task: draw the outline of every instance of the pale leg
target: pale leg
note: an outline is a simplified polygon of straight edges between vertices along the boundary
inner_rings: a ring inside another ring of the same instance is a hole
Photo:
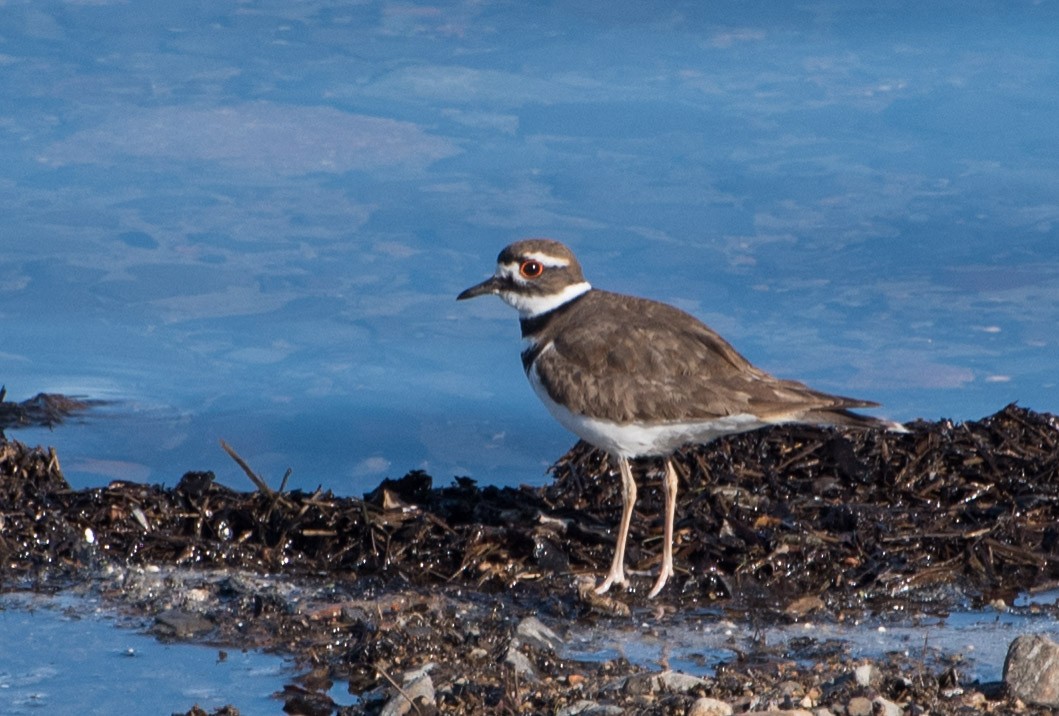
[[[626,583],[624,573],[624,554],[634,506],[637,494],[637,489],[628,460],[623,457],[617,457],[622,480],[623,511],[615,549],[614,557],[608,574],[604,581],[594,590],[598,594],[604,594],[613,584],[622,585]]]
[[[671,460],[667,459],[665,463],[665,472],[662,483],[665,504],[663,558],[660,573],[647,598],[653,598],[660,592],[673,572],[672,548],[678,480]]]

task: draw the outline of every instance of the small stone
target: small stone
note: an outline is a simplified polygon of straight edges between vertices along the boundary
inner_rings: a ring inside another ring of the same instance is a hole
[[[594,579],[586,575],[579,578],[576,583],[578,596],[581,602],[588,606],[592,611],[615,617],[627,618],[631,616],[631,608],[626,604],[610,596],[597,594],[595,590],[596,586]]]
[[[515,671],[520,677],[532,682],[536,682],[539,678],[534,666],[528,657],[515,646],[513,644],[509,649],[503,661],[513,667]]]
[[[556,716],[581,716],[589,709],[600,704],[590,700],[579,700],[557,711]]]
[[[704,687],[708,686],[708,682],[701,678],[675,671],[667,670],[656,675],[656,686],[654,691],[663,691],[675,693],[685,693],[699,687]]]
[[[846,706],[847,716],[872,716],[873,710],[873,705],[871,700],[863,697],[855,697],[850,699]]]
[[[961,704],[973,709],[979,710],[983,710],[988,701],[987,697],[980,691],[975,690],[967,693],[964,693],[960,699]]]
[[[824,609],[826,605],[820,597],[813,595],[799,597],[787,605],[784,610],[787,615],[793,618],[798,618],[803,617],[810,613]]]
[[[1059,707],[1059,644],[1042,635],[1026,635],[1018,637],[1010,644],[1003,668],[1003,680],[1012,695],[1028,704],[1049,707]]]
[[[732,706],[725,702],[720,700],[708,697],[699,697],[692,705],[687,713],[687,716],[732,716],[733,712]]]
[[[556,652],[563,644],[563,640],[553,631],[533,615],[522,620],[516,628],[516,635],[521,642],[545,651]]]
[[[174,609],[169,609],[159,613],[155,617],[155,626],[151,629],[154,633],[179,639],[185,639],[206,633],[213,629],[214,623],[208,618],[198,613]]]
[[[557,712],[557,716],[621,716],[625,713],[624,709],[616,705],[602,704],[589,700],[580,700],[572,704],[561,709]]]
[[[854,674],[856,682],[859,686],[868,687],[878,684],[881,678],[881,675],[877,667],[870,663],[857,666],[854,670]]]
[[[878,716],[903,716],[904,710],[897,704],[882,697],[876,697],[872,703],[875,709],[874,713]]]
[[[413,710],[413,704],[416,704],[415,713],[422,713],[422,706],[429,705],[434,706],[436,702],[436,696],[432,679],[427,672],[435,665],[431,663],[423,667],[406,673],[403,678],[402,693],[395,694],[385,705],[380,713],[380,716],[404,716]]]
[[[679,672],[667,671],[657,673],[634,674],[625,680],[622,688],[627,694],[636,695],[643,695],[656,694],[660,692],[675,693],[685,693],[695,688],[708,686],[709,682],[701,678]]]

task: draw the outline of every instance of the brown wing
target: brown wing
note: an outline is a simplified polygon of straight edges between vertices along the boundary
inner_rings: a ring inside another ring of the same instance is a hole
[[[662,303],[595,290],[584,298],[574,323],[566,317],[540,338],[552,341],[552,348],[541,353],[537,362],[540,379],[552,397],[577,412],[624,423],[649,419],[669,421],[697,421],[746,412],[779,421],[814,411],[813,422],[848,422],[857,416],[842,413],[841,408],[872,407],[874,403],[820,393],[794,381],[779,380],[753,366],[720,336],[689,314]],[[830,410],[840,409],[831,417]]]

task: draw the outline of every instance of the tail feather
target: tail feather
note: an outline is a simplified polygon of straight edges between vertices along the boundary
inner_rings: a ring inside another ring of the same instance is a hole
[[[806,412],[799,418],[799,422],[822,424],[866,429],[879,428],[898,433],[905,433],[910,432],[903,425],[897,422],[877,417],[859,414],[843,408],[825,408]]]

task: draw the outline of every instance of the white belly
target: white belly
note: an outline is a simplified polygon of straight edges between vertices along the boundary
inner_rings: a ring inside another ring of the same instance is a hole
[[[616,456],[631,457],[669,454],[683,445],[695,443],[707,443],[721,436],[755,429],[769,424],[756,416],[748,414],[724,416],[713,420],[693,422],[671,422],[649,425],[630,423],[624,424],[575,413],[554,401],[541,383],[535,366],[531,366],[527,375],[536,394],[559,423],[585,441]]]

